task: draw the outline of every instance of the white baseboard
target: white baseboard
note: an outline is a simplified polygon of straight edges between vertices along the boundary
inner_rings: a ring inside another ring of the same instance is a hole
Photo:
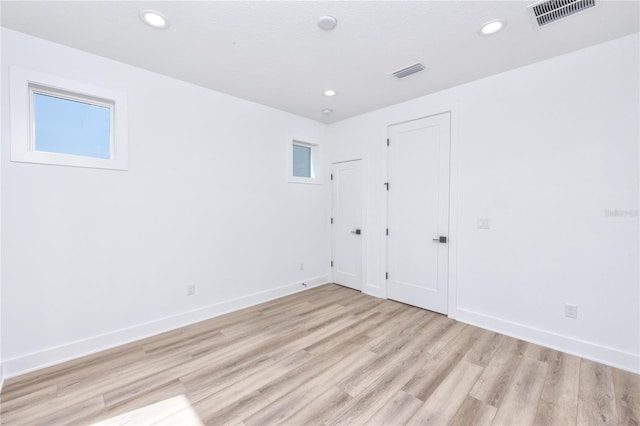
[[[496,332],[557,350],[635,373],[640,373],[640,354],[625,352],[617,349],[539,329],[469,310],[457,308],[454,314],[450,316],[456,320]]]
[[[384,289],[381,288],[367,283],[365,283],[362,288],[362,292],[368,295],[375,297],[386,299],[386,295],[384,293]]]
[[[231,312],[302,291],[324,284],[328,283],[328,276],[319,276],[265,291],[251,294],[149,322],[61,345],[3,361],[4,378],[9,378],[115,347],[205,320]],[[303,281],[307,286],[302,286]]]
[[[0,363],[0,394],[1,392],[4,384],[4,380],[5,378],[3,372],[3,366],[1,362]]]

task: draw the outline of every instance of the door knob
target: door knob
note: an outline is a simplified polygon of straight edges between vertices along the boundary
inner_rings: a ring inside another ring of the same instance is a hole
[[[445,243],[447,243],[447,237],[445,236],[441,236],[437,238],[434,238],[433,240],[434,242]]]
[[[361,230],[359,229],[354,229],[356,230],[352,230],[351,233],[354,234],[359,235],[361,234]]]

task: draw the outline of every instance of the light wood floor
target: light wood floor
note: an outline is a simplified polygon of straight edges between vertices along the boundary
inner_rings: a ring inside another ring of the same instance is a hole
[[[1,393],[1,424],[86,424],[103,421],[107,424],[227,424],[264,425],[355,424],[384,425],[414,424],[579,425],[611,424],[638,425],[640,421],[640,376],[451,320],[447,317],[391,301],[376,299],[337,285],[326,285],[114,349],[9,380]]]

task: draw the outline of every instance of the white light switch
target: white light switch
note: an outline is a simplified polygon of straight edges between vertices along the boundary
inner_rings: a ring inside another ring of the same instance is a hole
[[[477,221],[477,228],[480,229],[490,229],[490,222],[488,218],[478,218]]]

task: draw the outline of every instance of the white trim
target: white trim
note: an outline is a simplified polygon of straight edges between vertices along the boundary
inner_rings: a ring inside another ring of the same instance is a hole
[[[459,128],[461,109],[456,105],[449,108],[450,116],[450,154],[449,159],[450,163],[449,174],[449,226],[448,243],[449,247],[448,268],[448,317],[455,319],[455,314],[457,307],[457,294],[458,240],[459,204]]]
[[[532,327],[522,324],[473,311],[460,308],[456,308],[456,320],[519,339],[523,340],[574,355],[635,373],[640,373],[640,355],[582,340],[577,339],[549,331]]]
[[[258,292],[171,316],[155,320],[96,336],[84,339],[6,360],[3,363],[5,376],[9,378],[78,358],[172,330],[265,302],[312,288],[329,282],[327,275],[307,279],[265,291]],[[303,281],[307,286],[302,286]]]
[[[4,384],[5,378],[3,372],[3,366],[1,362],[0,363],[0,394],[1,392]]]
[[[10,70],[10,105],[11,161],[69,166],[123,170],[128,170],[128,145],[127,100],[126,95],[120,92],[90,85],[30,70],[12,66]],[[40,151],[34,149],[31,142],[33,133],[30,128],[32,124],[31,98],[34,91],[41,92],[67,94],[66,98],[73,98],[72,94],[77,94],[77,98],[85,100],[100,99],[95,105],[101,105],[105,103],[112,105],[112,128],[111,159],[106,159]]]
[[[305,138],[300,138],[296,136],[291,136],[287,138],[287,144],[286,148],[287,152],[287,182],[292,183],[304,184],[321,185],[323,184],[322,175],[322,154],[320,145],[311,141],[311,139]],[[293,145],[305,146],[311,148],[311,178],[295,176],[293,174]]]
[[[362,292],[368,295],[379,298],[386,299],[387,299],[386,295],[383,288],[374,285],[370,283],[366,283],[363,287]]]

